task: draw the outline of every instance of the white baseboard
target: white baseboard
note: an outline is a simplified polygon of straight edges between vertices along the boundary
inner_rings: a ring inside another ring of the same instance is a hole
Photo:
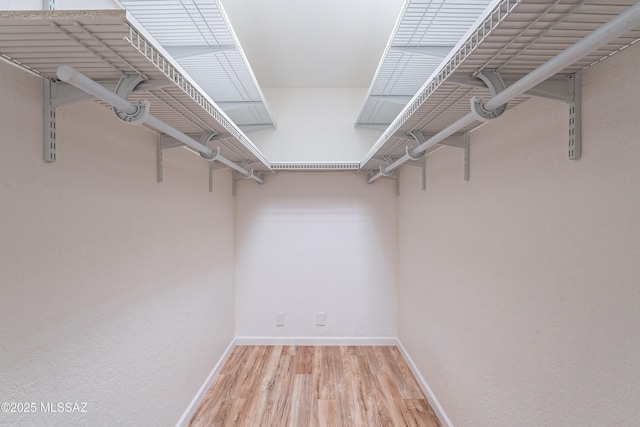
[[[430,404],[442,424],[447,427],[453,427],[453,425],[435,396],[431,389],[399,339],[398,338],[396,344],[407,363],[409,367]]]
[[[235,338],[235,345],[287,345],[310,346],[395,346],[397,343],[397,337],[252,337],[243,336]]]
[[[228,359],[236,345],[234,338],[231,342],[221,357],[215,365],[202,385],[177,423],[175,427],[186,427],[189,423],[195,414],[206,395],[208,391],[211,387],[215,379]]]

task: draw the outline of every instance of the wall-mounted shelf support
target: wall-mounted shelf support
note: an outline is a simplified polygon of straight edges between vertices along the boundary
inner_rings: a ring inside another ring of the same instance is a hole
[[[566,76],[556,76],[544,81],[523,93],[526,95],[569,103],[569,139],[568,156],[570,160],[578,160],[581,156],[581,115],[582,111],[581,106],[581,72]],[[464,78],[453,76],[447,81],[465,87],[484,87],[485,83],[480,78],[480,76],[475,76]],[[507,87],[516,82],[517,80],[510,79],[505,79],[504,83]]]
[[[205,135],[213,135],[208,138],[206,142],[211,142],[219,140],[231,138],[232,136],[227,133],[222,133],[216,134],[213,132],[207,132],[201,135],[197,134],[186,134],[191,138],[195,140],[199,140]],[[165,134],[164,133],[162,143],[162,148],[165,149],[177,147],[182,147],[186,145],[182,142],[176,139],[169,135]]]
[[[411,159],[406,162],[407,165],[418,167],[421,168],[422,175],[421,179],[422,183],[422,190],[426,192],[426,161],[427,151],[424,151],[418,154],[415,153],[413,149],[407,146],[405,150],[407,156]],[[416,132],[409,132],[408,135],[412,137],[417,143],[419,145],[425,141],[426,139],[422,133],[423,132],[414,131]]]
[[[43,84],[43,157],[45,162],[56,162],[56,108],[52,103],[52,99],[54,95],[52,92],[52,87],[56,84],[48,79],[44,79]]]
[[[218,169],[229,167],[223,164],[215,162],[211,159],[208,166],[208,178],[209,192],[213,194],[214,188],[214,171]],[[228,134],[219,135],[214,132],[205,132],[200,136],[199,141],[202,145],[209,146],[210,142],[217,140],[222,139],[229,137]],[[213,150],[215,154],[213,157],[214,160],[221,150],[218,148]],[[206,156],[205,159],[209,160]]]
[[[398,197],[400,194],[400,177],[399,170],[395,170],[388,173],[384,172],[385,167],[381,166],[378,174],[384,177],[395,180],[396,194]],[[394,159],[390,156],[382,156],[382,158],[388,165],[393,163]],[[368,175],[371,177],[375,175],[375,171],[367,171]],[[369,181],[366,182],[370,183]]]
[[[458,148],[465,148],[465,141],[464,134],[457,134],[449,136],[438,144],[443,145]]]
[[[209,192],[212,193],[214,192],[214,173],[216,170],[223,169],[227,168],[227,166],[216,162],[210,161],[212,162],[209,162],[208,178],[209,188]]]
[[[568,32],[561,25],[561,21],[550,20],[548,29],[541,35],[529,25],[523,25],[525,16],[531,16],[525,2],[513,2],[502,0],[486,13],[467,39],[460,42],[454,55],[439,67],[383,133],[360,163],[360,170],[370,171],[369,183],[387,175],[412,158],[405,153],[392,163],[377,172],[380,162],[378,153],[396,155],[403,146],[397,143],[398,136],[416,128],[416,123],[423,126],[420,130],[432,134],[427,140],[413,149],[413,155],[431,149],[451,136],[477,128],[479,122],[485,122],[499,116],[509,103],[520,104],[531,93],[537,92],[549,96],[551,92],[549,80],[559,80],[582,70],[634,43],[640,26],[640,2],[625,6],[626,10],[618,14],[612,9],[611,13],[590,14],[588,5],[579,4],[566,16],[580,16],[586,14],[593,18]],[[572,128],[569,157],[573,159],[580,157],[580,93],[574,93],[572,99],[567,100],[567,84],[555,83],[561,86],[560,99],[572,102],[571,121]],[[473,96],[473,89],[460,91],[458,81],[462,77],[463,83],[473,78],[482,81],[492,91],[492,97],[485,102]],[[505,76],[518,76],[517,80],[506,87],[496,71],[484,70],[491,64],[500,64],[500,72]],[[533,16],[540,20],[549,18],[546,14],[564,2],[550,1]],[[510,49],[515,40],[527,44],[515,52]],[[443,122],[428,121],[436,113]],[[465,147],[465,158],[468,166],[470,150]],[[471,110],[465,114],[463,106],[470,103]],[[465,178],[470,176],[469,167],[465,166]],[[453,100],[452,104],[443,105],[444,100]],[[579,91],[579,84],[574,83],[573,89]],[[548,36],[553,43],[542,40]],[[599,25],[594,30],[591,23]],[[496,31],[499,27],[505,31]]]
[[[572,84],[573,99],[569,104],[569,139],[568,156],[569,160],[576,160],[580,159],[582,151],[582,74],[579,72],[569,77],[571,78]]]
[[[454,134],[439,142],[438,145],[464,149],[464,181],[470,181],[470,132],[466,132],[463,134]],[[427,150],[416,156],[413,150],[406,146],[406,155],[411,160],[407,160],[404,164],[423,168],[422,185],[423,190],[426,190],[426,155],[430,154],[431,152]],[[413,131],[408,133],[419,145],[423,144],[427,139],[421,132]],[[393,161],[397,160],[401,157],[394,157]]]
[[[470,101],[471,105],[471,110],[476,120],[481,122],[485,122],[496,118],[503,114],[507,107],[507,103],[502,104],[494,108],[487,108],[485,104],[481,98],[472,97]],[[476,73],[472,76],[479,78],[487,87],[490,91],[493,98],[494,97],[506,88],[504,81],[497,70],[483,70]]]
[[[468,182],[470,179],[470,132],[465,132],[464,135],[464,180]]]
[[[262,180],[261,176],[262,177],[266,171],[262,170],[251,170],[250,174],[246,175],[234,170],[232,176],[232,195],[235,196],[237,189],[236,182],[239,180],[253,179],[257,179]],[[248,166],[249,162],[248,160],[241,162],[241,166],[244,167]]]
[[[56,161],[56,116],[60,118],[59,106],[77,102],[96,101],[102,105],[113,109],[120,119],[131,124],[142,124],[158,134],[157,149],[157,181],[163,181],[163,150],[169,147],[169,138],[175,139],[174,146],[186,146],[209,157],[214,151],[197,141],[203,132],[224,133],[221,152],[216,155],[214,169],[222,164],[260,183],[264,182],[258,175],[237,165],[243,160],[249,159],[253,168],[271,170],[269,162],[215,102],[179,65],[177,61],[153,40],[126,9],[55,11],[55,0],[38,0],[41,10],[0,11],[0,32],[11,35],[0,40],[0,48],[4,59],[42,78],[43,104],[43,160],[50,162]],[[261,94],[262,105],[256,123],[274,126]],[[224,46],[213,49],[187,49],[194,46],[188,46],[179,54],[191,55],[216,51],[228,51],[231,47]],[[253,99],[242,105],[227,105],[227,107],[256,106]],[[245,99],[241,93],[236,99]],[[60,64],[73,64],[76,68]],[[198,134],[196,138],[190,137],[194,133]]]
[[[96,82],[67,65],[60,65],[57,70],[57,75],[60,80],[70,84],[87,93],[113,106],[113,110],[117,117],[129,124],[147,124],[160,133],[168,135],[197,151],[202,157],[209,161],[217,161],[239,172],[243,177],[252,179],[261,184],[265,183],[257,174],[220,155],[220,149],[213,150],[201,142],[195,140],[186,134],[158,119],[149,113],[150,105],[148,100],[134,104],[128,101],[127,97],[138,83],[142,80],[141,76],[132,74],[126,75],[121,79],[114,92]],[[162,140],[158,145],[158,171],[162,170]],[[209,141],[216,133],[208,133],[201,137],[201,141]]]
[[[58,82],[48,79],[43,79],[43,153],[45,162],[55,162],[57,157],[56,144],[56,113],[57,107],[90,100],[94,98],[90,95],[73,86],[63,82]]]
[[[380,167],[380,171],[379,173],[384,177],[392,178],[395,176],[395,172],[392,171],[388,172],[385,171],[385,167],[381,166]],[[393,163],[393,158],[390,156],[382,156],[382,157],[387,163],[387,165]]]
[[[464,149],[464,155],[463,159],[464,163],[464,180],[469,182],[470,178],[470,132],[464,132],[466,133],[452,135],[447,138],[438,144]]]
[[[156,157],[157,163],[157,182],[162,184],[163,180],[163,139],[164,135],[158,134],[156,143],[157,147],[157,159]]]
[[[525,95],[567,102],[573,101],[571,76],[563,77],[556,76],[544,81],[523,93]],[[447,82],[463,87],[474,88],[485,88],[486,86],[483,81],[476,77],[470,76],[466,77],[452,76],[448,78]],[[515,83],[517,79],[504,78],[504,83],[507,87]]]
[[[56,158],[56,115],[55,106],[52,105],[52,81],[48,79],[44,79],[43,84],[43,157],[45,162],[55,162]],[[46,11],[49,10],[55,10],[55,0],[42,0],[42,9]]]
[[[158,134],[157,145],[157,183],[163,183],[163,172],[164,150],[179,147],[184,147],[185,144],[166,134]],[[209,143],[214,141],[231,137],[230,134],[215,134],[215,132],[206,132],[199,136],[195,135],[189,135],[191,138],[199,140],[205,146]],[[209,176],[208,180],[209,184],[209,192],[213,192],[214,188],[213,171],[226,168],[229,167],[218,162],[209,161]]]
[[[209,162],[208,178],[209,186],[209,191],[211,194],[214,190],[214,179],[215,163],[213,162]]]

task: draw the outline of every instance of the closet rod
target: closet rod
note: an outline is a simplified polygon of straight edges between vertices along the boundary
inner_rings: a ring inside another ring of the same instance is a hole
[[[111,105],[117,109],[132,115],[137,113],[141,107],[134,104],[76,70],[72,67],[67,65],[60,65],[57,70],[57,75],[60,80],[72,85],[81,90]],[[140,116],[140,120],[161,132],[171,136],[177,140],[198,151],[208,161],[217,161],[237,171],[245,178],[254,180],[260,184],[265,182],[258,176],[254,175],[253,170],[248,170],[219,154],[219,150],[213,150],[195,140],[150,114]]]
[[[568,48],[500,92],[483,104],[484,110],[491,111],[497,108],[558,73],[567,67],[629,31],[640,26],[640,3],[637,3]],[[470,112],[456,121],[386,167],[380,169],[378,173],[368,179],[367,183],[372,183],[379,178],[390,174],[394,169],[467,126],[478,120],[477,114]]]

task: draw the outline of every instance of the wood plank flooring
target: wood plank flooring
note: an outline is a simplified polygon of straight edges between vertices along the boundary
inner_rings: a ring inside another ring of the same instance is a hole
[[[442,427],[399,351],[396,347],[324,347],[300,346],[238,346],[233,351],[191,422],[190,426],[301,427],[348,427],[393,426]]]

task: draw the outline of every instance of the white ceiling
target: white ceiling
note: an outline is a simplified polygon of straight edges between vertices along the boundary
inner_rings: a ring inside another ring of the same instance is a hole
[[[220,0],[260,86],[264,88],[311,88],[368,87],[370,84],[403,5],[402,0]]]

